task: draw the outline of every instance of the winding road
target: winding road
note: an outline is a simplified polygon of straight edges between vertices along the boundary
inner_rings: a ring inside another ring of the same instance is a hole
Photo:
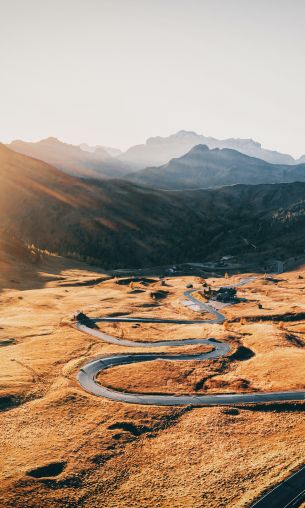
[[[109,355],[90,361],[81,368],[77,377],[80,384],[87,391],[97,396],[104,397],[116,401],[135,404],[172,406],[179,405],[205,406],[210,405],[227,405],[245,403],[258,403],[288,401],[303,401],[305,397],[305,391],[256,392],[252,393],[197,395],[179,395],[134,393],[122,392],[100,385],[96,380],[96,376],[102,371],[115,366],[159,360],[174,361],[207,360],[219,358],[229,353],[231,349],[230,344],[213,339],[186,339],[170,341],[144,342],[137,342],[113,337],[95,328],[88,327],[85,321],[80,320],[73,325],[80,331],[100,339],[106,342],[122,346],[144,348],[173,347],[188,345],[207,345],[212,347],[212,351],[199,354],[138,353]],[[206,320],[173,320],[157,318],[123,317],[107,317],[90,319],[90,323],[107,322],[152,323],[195,324],[222,324],[225,320],[225,316],[218,310],[213,307],[213,302],[204,303],[193,296],[194,289],[184,293],[187,301],[196,306],[196,310],[200,312],[204,311],[214,315],[214,319]],[[255,278],[244,278],[239,283],[225,287],[238,287],[249,283]]]
[[[191,294],[196,290],[191,290],[184,293],[187,300],[183,303],[200,312],[207,312],[214,315],[214,319],[206,320],[174,320],[154,318],[142,318],[106,317],[94,319],[88,319],[89,323],[78,321],[74,326],[80,331],[112,344],[134,348],[145,348],[174,347],[186,345],[207,345],[212,347],[211,351],[200,354],[178,354],[158,353],[120,354],[108,355],[89,362],[81,368],[78,374],[78,381],[84,389],[95,395],[117,401],[136,404],[169,406],[184,405],[198,406],[227,405],[246,403],[256,403],[290,401],[305,401],[305,391],[258,392],[254,393],[207,395],[176,395],[133,393],[119,392],[96,383],[96,376],[103,370],[120,365],[159,360],[174,361],[202,360],[215,359],[230,353],[231,348],[229,344],[215,339],[187,339],[168,341],[146,342],[139,342],[116,338],[89,326],[98,322],[127,322],[150,323],[195,324],[222,324],[225,320],[225,316],[218,310],[213,307],[213,301],[207,304],[200,301]],[[305,466],[292,475],[257,500],[252,506],[256,508],[287,508],[299,506],[305,496],[304,486],[305,478]],[[252,278],[244,278],[237,284],[225,287],[237,287],[251,282]]]

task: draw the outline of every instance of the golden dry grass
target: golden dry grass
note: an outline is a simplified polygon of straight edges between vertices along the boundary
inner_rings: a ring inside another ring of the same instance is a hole
[[[300,404],[278,404],[256,407],[240,407],[235,411],[225,408],[182,408],[133,406],[96,398],[80,389],[75,377],[80,365],[92,357],[115,352],[131,352],[128,348],[110,345],[78,332],[69,326],[69,318],[77,308],[93,316],[115,313],[172,318],[198,316],[194,312],[180,305],[186,282],[196,283],[195,279],[181,277],[168,279],[168,297],[154,307],[149,291],[161,289],[157,281],[140,293],[131,293],[131,288],[109,280],[94,286],[76,286],[78,282],[102,276],[86,267],[55,258],[45,262],[38,274],[29,268],[19,273],[20,285],[6,281],[2,271],[2,285],[14,289],[3,289],[0,295],[0,341],[14,340],[1,348],[0,394],[8,409],[0,413],[1,438],[0,479],[0,506],[24,508],[82,507],[191,508],[245,507],[268,487],[282,479],[304,461],[305,449],[304,405]],[[270,321],[252,321],[240,326],[239,319],[300,312],[305,303],[303,294],[304,282],[298,279],[299,271],[283,276],[287,281],[276,284],[267,284],[263,281],[252,282],[239,291],[249,301],[225,309],[230,321],[227,326],[206,324],[191,326],[142,325],[136,328],[125,324],[102,324],[101,329],[116,336],[142,341],[194,337],[213,337],[230,341],[234,352],[242,346],[251,350],[255,355],[245,361],[222,359],[213,362],[155,362],[111,369],[99,377],[102,382],[121,389],[181,393],[198,393],[305,388],[302,377],[305,348],[300,345],[304,338],[305,327],[302,322],[281,320],[285,325]],[[61,463],[63,470],[56,476],[42,479],[30,476],[29,471],[54,462]],[[263,301],[263,310],[257,309],[257,301]],[[198,349],[189,347],[190,353]],[[144,350],[139,346],[135,352]]]

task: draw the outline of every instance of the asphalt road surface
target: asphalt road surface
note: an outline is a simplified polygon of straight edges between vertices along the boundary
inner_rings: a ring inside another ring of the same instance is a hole
[[[96,322],[128,322],[151,323],[196,324],[202,323],[217,324],[224,322],[225,317],[219,310],[212,308],[213,302],[206,304],[196,299],[192,294],[195,290],[185,291],[184,295],[190,302],[194,303],[199,311],[205,311],[215,315],[212,320],[174,320],[154,318],[126,317],[107,317],[90,319],[91,326],[79,320],[74,326],[79,330],[109,343],[130,347],[152,348],[163,347],[174,347],[186,345],[208,345],[214,348],[210,352],[198,354],[188,354],[148,353],[119,354],[109,355],[90,361],[81,368],[78,374],[78,381],[85,390],[97,396],[128,403],[150,405],[192,405],[196,406],[215,405],[227,405],[245,403],[257,403],[287,401],[303,401],[305,397],[305,391],[256,392],[248,393],[209,395],[171,395],[163,394],[153,395],[142,393],[136,393],[121,392],[102,386],[96,382],[96,377],[99,372],[114,366],[158,360],[175,361],[206,360],[218,358],[230,353],[230,344],[212,339],[186,339],[170,341],[146,342],[137,342],[113,337],[93,327]],[[227,287],[238,287],[250,283],[253,278],[242,279],[238,284]]]
[[[290,476],[284,481],[263,496],[251,506],[253,508],[295,508],[299,507],[301,503],[305,501],[305,467],[302,468]]]
[[[192,355],[188,354],[148,353],[120,354],[108,355],[89,362],[82,367],[78,374],[78,381],[84,389],[95,395],[117,401],[136,404],[168,406],[185,405],[199,406],[228,405],[246,403],[257,403],[287,401],[303,401],[305,397],[305,391],[258,392],[254,393],[207,395],[169,395],[165,394],[157,395],[138,393],[119,392],[105,387],[96,382],[96,376],[101,371],[115,366],[141,362],[146,362],[158,360],[179,361],[216,359],[229,353],[231,349],[230,344],[212,339],[187,339],[168,341],[146,342],[132,341],[113,337],[95,328],[94,324],[98,322],[128,322],[151,323],[196,324],[201,323],[220,324],[225,321],[225,316],[218,310],[213,307],[213,302],[206,304],[196,299],[192,294],[195,290],[185,291],[184,295],[194,310],[207,312],[213,314],[214,318],[210,320],[174,320],[154,318],[128,318],[122,317],[89,319],[89,323],[78,321],[74,326],[79,330],[109,343],[133,348],[138,347],[144,348],[173,347],[188,345],[206,345],[211,346],[212,350],[206,353]],[[305,499],[305,466],[260,498],[251,506],[254,508],[297,508]],[[252,278],[241,279],[238,284],[226,287],[237,287],[251,282]]]

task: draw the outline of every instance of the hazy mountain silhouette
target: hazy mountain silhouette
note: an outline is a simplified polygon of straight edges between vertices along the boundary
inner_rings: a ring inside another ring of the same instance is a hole
[[[304,164],[305,162],[305,155],[302,155],[297,161],[298,164]]]
[[[34,143],[15,140],[7,146],[15,151],[31,157],[37,158],[54,166],[71,175],[88,178],[95,178],[99,179],[120,177],[130,172],[131,168],[122,162],[110,156],[106,149],[99,147],[92,153],[88,151],[84,151],[80,146],[64,143],[55,138],[51,137]]]
[[[137,169],[141,169],[152,166],[159,166],[167,163],[173,158],[180,157],[188,152],[196,145],[203,144],[207,146],[211,149],[216,148],[225,148],[234,149],[249,156],[256,157],[271,163],[278,164],[294,164],[297,162],[289,155],[262,148],[261,144],[251,139],[229,139],[221,140],[211,137],[204,136],[191,131],[185,131],[183,130],[167,137],[153,137],[148,139],[145,144],[137,145],[130,148],[119,156],[120,160],[127,162]]]
[[[108,147],[100,145],[92,146],[89,145],[85,143],[83,143],[79,145],[82,150],[88,152],[95,153],[101,149],[102,151],[106,152],[109,156],[114,157],[118,157],[122,152],[121,150],[113,147]]]
[[[305,181],[305,165],[285,165],[271,164],[259,159],[245,155],[235,150],[215,148],[211,150],[205,145],[197,145],[182,157],[173,159],[164,166],[142,169],[126,177],[131,181],[163,189],[190,189],[214,187],[241,183],[248,184],[271,183]]]

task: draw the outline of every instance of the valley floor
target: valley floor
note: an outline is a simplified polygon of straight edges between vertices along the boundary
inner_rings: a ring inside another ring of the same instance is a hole
[[[164,287],[156,276],[145,283],[120,284],[120,280],[82,265],[54,257],[42,262],[39,270],[26,267],[16,272],[7,266],[0,279],[0,348],[1,360],[0,383],[0,506],[22,508],[88,507],[93,508],[133,507],[138,508],[193,508],[246,507],[271,486],[281,481],[305,461],[305,403],[253,405],[233,407],[169,407],[135,406],[95,397],[83,391],[75,378],[79,369],[87,360],[109,353],[130,353],[129,348],[108,344],[71,328],[73,314],[78,309],[93,317],[118,315],[185,319],[198,319],[198,314],[181,304],[186,285],[190,283],[199,288],[202,281],[198,277],[182,276],[167,278]],[[171,340],[181,338],[215,338],[231,342],[232,354],[214,361],[198,362],[153,362],[117,367],[104,372],[99,377],[99,383],[121,390],[155,393],[220,393],[304,389],[305,331],[305,268],[280,275],[277,283],[261,277],[238,289],[238,295],[247,301],[223,309],[228,321],[223,324],[182,325],[111,323],[99,323],[100,329],[114,336],[143,341]],[[218,286],[239,280],[241,275],[226,279],[209,279],[207,283]],[[194,352],[206,350],[206,346],[175,347],[175,352]],[[162,300],[154,297],[158,291],[164,291]],[[157,349],[172,353],[173,348]],[[139,346],[135,352],[146,351]]]

